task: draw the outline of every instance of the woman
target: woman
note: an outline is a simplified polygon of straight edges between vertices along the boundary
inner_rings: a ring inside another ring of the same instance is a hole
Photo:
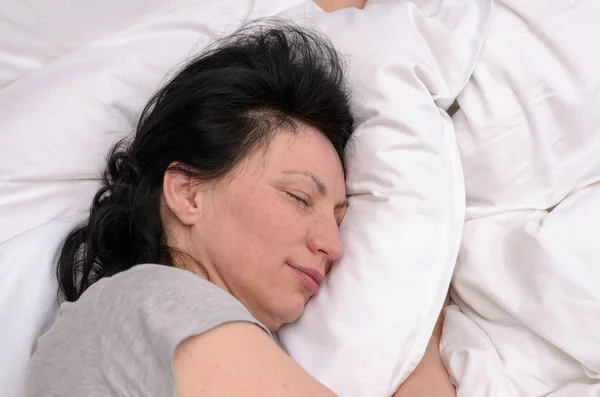
[[[142,115],[133,141],[117,145],[109,156],[102,187],[95,197],[88,221],[68,235],[57,268],[60,289],[66,300],[53,327],[41,338],[32,362],[29,386],[29,396],[331,396],[335,395],[292,361],[269,337],[283,324],[297,320],[334,262],[343,252],[338,228],[346,211],[343,152],[351,134],[354,122],[340,62],[334,48],[314,34],[289,26],[248,29],[231,36],[191,62],[151,100]]]

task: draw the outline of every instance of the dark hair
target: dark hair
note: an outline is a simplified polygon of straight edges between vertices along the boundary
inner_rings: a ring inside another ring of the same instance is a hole
[[[164,172],[175,162],[182,164],[177,170],[200,180],[212,180],[223,177],[254,149],[267,146],[272,135],[283,125],[293,128],[301,123],[319,130],[332,144],[344,165],[344,150],[352,131],[354,122],[341,60],[331,44],[316,33],[286,24],[253,24],[218,42],[190,62],[167,84],[154,95],[143,111],[133,141],[120,141],[110,153],[102,179],[103,185],[94,197],[88,221],[69,234],[62,249],[57,270],[60,291],[68,301],[76,301],[88,287],[101,278],[111,276],[142,263],[172,264],[173,250],[167,247],[160,212],[160,201]]]

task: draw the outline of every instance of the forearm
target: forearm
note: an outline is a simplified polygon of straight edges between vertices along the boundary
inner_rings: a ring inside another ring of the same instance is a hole
[[[443,311],[439,318],[422,360],[415,370],[399,388],[393,397],[455,397],[456,393],[446,368],[440,356],[439,347],[443,323]]]

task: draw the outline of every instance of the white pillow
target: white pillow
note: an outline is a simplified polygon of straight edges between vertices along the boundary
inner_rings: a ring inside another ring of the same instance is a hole
[[[448,289],[458,250],[464,218],[464,190],[460,162],[451,120],[445,112],[468,79],[478,57],[489,18],[490,0],[466,2],[432,1],[390,1],[370,2],[363,11],[347,10],[332,15],[305,13],[305,22],[324,30],[349,61],[350,79],[354,87],[359,112],[365,118],[348,153],[348,173],[347,178],[350,206],[342,226],[345,254],[334,267],[318,295],[310,301],[303,316],[294,324],[284,327],[279,334],[281,342],[291,356],[317,378],[342,396],[390,396],[414,369],[422,357]]]

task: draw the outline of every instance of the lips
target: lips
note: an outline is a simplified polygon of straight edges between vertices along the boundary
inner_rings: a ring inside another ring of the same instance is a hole
[[[302,266],[294,265],[287,263],[296,273],[305,288],[312,294],[316,294],[318,291],[323,281],[324,277],[323,273],[316,269],[303,267]]]

